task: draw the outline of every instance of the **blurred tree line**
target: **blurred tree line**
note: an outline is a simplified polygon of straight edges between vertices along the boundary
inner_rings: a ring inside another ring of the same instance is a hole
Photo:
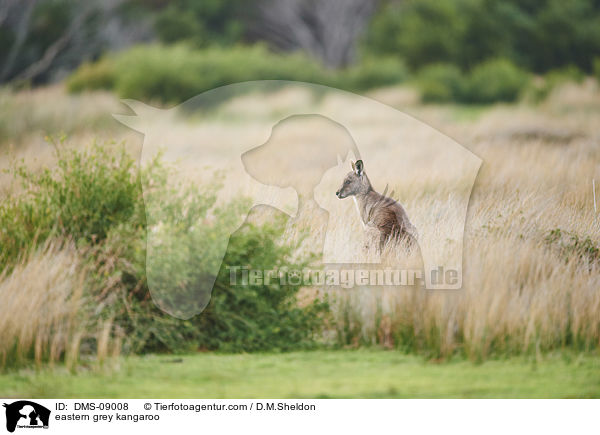
[[[365,45],[371,50],[381,53],[396,53],[402,56],[411,68],[417,68],[433,63],[446,62],[468,69],[488,58],[505,58],[526,69],[540,73],[572,64],[585,71],[591,71],[593,58],[600,55],[600,0],[407,0],[386,2],[371,23]]]
[[[491,58],[504,58],[527,70],[543,72],[571,64],[589,73],[595,56],[600,56],[600,0],[201,0],[0,0],[0,82],[21,81],[36,83],[62,78],[65,73],[84,61],[97,59],[104,53],[118,50],[134,44],[157,40],[166,44],[184,42],[193,47],[228,46],[263,42],[278,53],[300,51],[316,59],[329,68],[344,68],[367,56],[398,57],[414,70],[433,63],[445,62],[466,70]]]
[[[68,72],[85,60],[95,59],[107,50],[117,50],[139,42],[152,40],[154,33],[151,17],[143,17],[139,14],[143,9],[126,0],[0,0],[0,82],[12,81],[37,83],[50,81],[63,78]]]

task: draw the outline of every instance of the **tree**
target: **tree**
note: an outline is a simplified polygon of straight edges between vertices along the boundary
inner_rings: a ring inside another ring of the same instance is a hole
[[[256,16],[250,29],[251,35],[258,39],[264,39],[277,49],[284,51],[302,50],[321,60],[325,65],[334,68],[347,66],[355,60],[357,41],[365,29],[378,1],[375,0],[264,0],[257,3]]]
[[[144,21],[124,22],[122,6],[129,0],[88,0],[84,2],[75,0],[1,0],[0,5],[0,71],[0,83],[12,81],[39,82],[50,80],[57,71],[71,69],[86,59],[95,58],[105,49],[115,48],[123,40],[141,39],[149,33],[139,32],[144,26]]]

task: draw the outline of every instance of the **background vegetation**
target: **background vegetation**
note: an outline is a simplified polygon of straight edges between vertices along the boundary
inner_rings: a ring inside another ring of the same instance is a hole
[[[185,0],[168,2],[145,0],[92,1],[84,4],[70,0],[26,0],[21,8],[8,1],[0,12],[0,58],[0,80],[22,86],[47,82],[62,78],[78,65],[82,65],[69,81],[69,89],[74,92],[90,89],[111,89],[126,97],[175,103],[220,85],[259,78],[285,79],[315,82],[355,91],[360,91],[404,82],[411,76],[427,102],[456,101],[466,103],[486,103],[514,101],[529,93],[541,94],[529,88],[527,78],[533,74],[547,76],[542,87],[552,87],[557,71],[569,70],[583,75],[594,73],[594,59],[600,55],[600,7],[596,0],[576,0],[565,2],[554,0],[513,0],[502,2],[487,0],[376,0],[339,2],[334,8],[313,0],[292,0],[281,2],[262,0],[243,2],[237,0],[197,2]],[[129,48],[149,41],[155,45]]]
[[[68,78],[67,84],[70,91],[77,92],[88,89],[104,89],[113,90],[120,96],[142,100],[157,100],[164,103],[178,103],[206,91],[228,84],[252,80],[291,80],[322,84],[357,91],[399,83],[406,80],[408,73],[402,62],[395,58],[374,59],[338,72],[326,69],[313,59],[299,53],[283,55],[272,54],[266,47],[258,45],[248,47],[193,49],[186,45],[169,46],[159,45],[148,45],[134,48],[103,59],[93,64],[84,64]]]

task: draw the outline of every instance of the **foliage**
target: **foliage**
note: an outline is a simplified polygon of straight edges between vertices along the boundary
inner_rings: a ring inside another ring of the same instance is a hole
[[[235,47],[240,44],[267,43],[286,54],[300,52],[331,67],[352,67],[351,63],[358,59],[355,48],[357,37],[362,34],[361,52],[368,57],[402,59],[413,72],[433,63],[450,63],[466,71],[491,58],[504,58],[529,71],[543,73],[572,65],[587,73],[593,72],[593,58],[600,56],[600,8],[597,0],[507,0],[502,2],[491,0],[381,0],[375,14],[371,17],[375,1],[352,2],[334,10],[315,2],[299,0],[274,4],[258,0],[205,0],[201,2],[190,0],[157,1],[153,0],[127,0],[119,2],[60,0],[40,0],[29,5],[9,4],[0,31],[0,82],[15,80],[20,83],[42,83],[57,79],[83,62],[99,58],[103,53],[121,51],[135,44],[156,40],[166,44],[184,43],[196,49]],[[109,71],[96,71],[87,77],[94,83],[89,86],[109,86],[96,79],[110,76]],[[383,65],[381,70],[365,64],[370,72],[389,82],[388,64]],[[251,61],[246,60],[243,65],[252,67]],[[280,75],[279,65],[273,75]]]
[[[517,100],[527,85],[529,80],[528,74],[524,71],[517,67],[511,61],[501,59],[487,61],[477,66],[470,72],[461,100],[468,103],[478,103],[511,102]]]
[[[394,59],[367,59],[365,63],[337,72],[325,69],[301,54],[279,55],[270,52],[263,46],[241,46],[227,49],[215,48],[195,50],[185,45],[168,46],[154,45],[136,47],[124,52],[104,59],[92,65],[84,65],[71,76],[67,83],[69,90],[74,92],[97,87],[113,88],[123,97],[145,100],[154,99],[173,103],[183,101],[205,91],[228,84],[252,80],[280,79],[323,84],[351,90],[361,90],[402,82],[406,77],[406,69],[401,61]]]
[[[115,86],[115,78],[114,63],[107,58],[103,58],[95,63],[86,62],[78,67],[76,76],[68,81],[68,86],[71,92],[79,92],[86,90],[110,89]]]
[[[299,55],[287,56],[272,55],[263,47],[244,48],[240,47],[227,50],[215,48],[199,51],[180,45],[169,47],[156,45],[154,46],[139,46],[106,59],[96,65],[109,74],[104,83],[112,84],[119,95],[142,100],[157,99],[167,102],[180,102],[205,91],[228,84],[247,80],[268,79],[281,79],[323,82],[326,74],[314,63]],[[75,71],[67,83],[70,91],[78,91],[87,87],[87,78],[90,74],[90,68]],[[114,65],[111,71],[106,71],[105,65],[110,62]]]
[[[559,0],[510,0],[499,2],[491,0],[415,0],[403,2],[386,1],[372,21],[364,42],[367,51],[404,57],[409,67],[416,69],[435,62],[453,63],[463,69],[469,69],[489,58],[506,58],[523,68],[537,72],[543,72],[572,64],[588,73],[592,67],[591,59],[600,53],[600,9],[596,0],[575,0],[566,2]]]
[[[230,275],[234,267],[242,265],[254,270],[279,270],[300,271],[309,265],[309,258],[292,261],[294,250],[292,246],[282,246],[275,242],[282,234],[283,225],[257,227],[249,226],[239,231],[233,236],[217,280],[217,284],[208,307],[194,322],[197,328],[202,331],[200,346],[207,349],[216,349],[224,351],[239,351],[280,350],[287,351],[300,348],[315,347],[315,333],[322,329],[322,319],[328,308],[327,303],[316,300],[303,307],[298,306],[295,296],[300,286],[286,281],[274,280],[268,285],[263,279],[256,285],[250,281],[246,284],[242,278],[234,285],[230,285]]]
[[[468,73],[463,73],[455,66],[451,64],[435,64],[425,67],[418,72],[416,82],[421,91],[423,102],[444,102],[453,101],[465,103],[476,103],[483,104],[499,102],[511,102],[517,100],[526,88],[529,82],[529,75],[506,59],[495,59],[481,63]]]
[[[373,19],[366,35],[365,50],[372,52],[403,57],[411,69],[417,69],[428,64],[439,62],[455,62],[459,55],[465,26],[456,2],[449,0],[422,0],[404,3],[388,2]]]
[[[51,237],[67,237],[83,243],[95,244],[106,239],[111,228],[118,223],[132,221],[140,224],[143,216],[140,204],[131,199],[136,197],[139,185],[132,173],[135,162],[122,150],[118,156],[112,156],[103,148],[96,146],[91,154],[62,149],[57,167],[53,169],[46,168],[39,173],[30,172],[25,166],[16,164],[8,171],[19,181],[25,193],[9,198],[0,205],[0,244],[3,248],[0,254],[0,270],[4,269],[20,256]]]
[[[393,85],[401,83],[407,80],[409,75],[408,71],[404,62],[397,58],[396,57],[366,57],[353,66],[343,71],[337,73],[337,78],[333,80],[333,85],[344,89],[360,91],[389,85]]]
[[[438,63],[429,65],[421,69],[417,74],[417,85],[421,92],[421,97],[424,102],[446,102],[458,99],[463,95],[464,80],[461,71],[455,65]]]
[[[171,186],[167,182],[171,170],[162,165],[159,156],[143,169],[140,177],[133,158],[122,149],[116,154],[98,145],[88,151],[60,150],[57,168],[36,174],[17,164],[10,173],[21,181],[25,192],[8,198],[0,208],[0,243],[3,247],[0,259],[0,270],[10,270],[20,258],[46,241],[55,238],[75,240],[81,257],[92,271],[86,279],[84,297],[93,307],[93,321],[101,322],[108,319],[127,335],[127,348],[136,352],[155,351],[178,351],[205,348],[232,351],[241,351],[303,348],[312,344],[328,306],[317,302],[304,308],[298,307],[295,296],[301,286],[272,284],[230,287],[228,272],[219,273],[208,310],[190,320],[181,320],[165,314],[154,303],[148,290],[146,270],[147,220],[141,182],[147,183],[144,194],[159,196],[169,225],[177,220],[179,230],[168,234],[175,238],[170,242],[185,254],[168,259],[159,272],[173,289],[182,283],[193,288],[216,258],[207,251],[211,234],[220,231],[219,221],[237,219],[243,202],[237,201],[217,207],[214,202],[217,187]],[[256,269],[271,269],[276,265],[300,270],[310,259],[295,256],[294,247],[277,244],[277,234],[283,230],[281,224],[249,228],[231,237],[225,264],[241,264]],[[207,219],[209,214],[218,219]]]
[[[240,19],[243,2],[239,0],[205,0],[201,2],[190,0],[177,0],[169,2],[163,9],[158,10],[154,26],[159,39],[164,43],[183,42],[188,42],[198,47],[205,47],[209,45],[231,45],[237,42],[242,38],[244,31],[244,21]]]

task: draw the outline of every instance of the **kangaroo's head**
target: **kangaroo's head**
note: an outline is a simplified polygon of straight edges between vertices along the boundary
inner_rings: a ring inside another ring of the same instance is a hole
[[[341,186],[336,193],[336,195],[339,199],[343,199],[349,196],[355,195],[366,194],[371,190],[371,186],[364,170],[363,160],[359,160],[355,163],[351,161],[352,171],[347,174]]]

